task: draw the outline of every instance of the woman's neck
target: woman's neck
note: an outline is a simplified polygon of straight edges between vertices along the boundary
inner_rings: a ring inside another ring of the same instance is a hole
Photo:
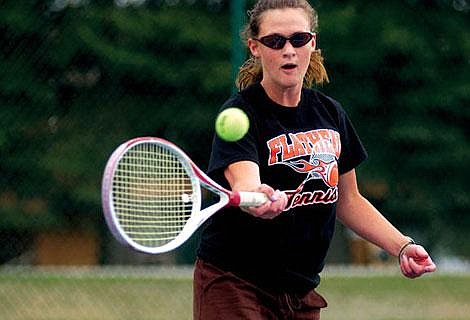
[[[301,93],[302,85],[298,86],[286,88],[281,88],[276,86],[270,85],[263,81],[261,81],[261,84],[269,98],[276,103],[283,106],[288,107],[297,107],[301,99]]]

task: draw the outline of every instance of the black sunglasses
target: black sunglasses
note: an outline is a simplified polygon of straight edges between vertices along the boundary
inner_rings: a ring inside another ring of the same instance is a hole
[[[278,34],[274,34],[265,36],[259,39],[255,38],[253,39],[260,42],[264,45],[272,49],[278,50],[283,48],[288,40],[293,47],[297,48],[301,47],[305,45],[310,41],[311,41],[314,36],[314,34],[310,32],[297,32],[292,35],[288,38]]]

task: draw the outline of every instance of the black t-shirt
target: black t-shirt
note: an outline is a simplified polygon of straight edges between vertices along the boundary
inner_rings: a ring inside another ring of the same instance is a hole
[[[255,84],[232,96],[221,109],[234,106],[244,109],[250,120],[249,132],[238,142],[227,142],[214,135],[208,174],[224,187],[230,188],[222,172],[229,164],[246,159],[259,165],[261,182],[287,193],[289,201],[285,212],[271,220],[256,218],[236,208],[227,208],[216,214],[206,223],[202,233],[198,256],[207,261],[269,290],[293,292],[305,292],[314,288],[320,283],[319,273],[323,269],[324,261],[334,231],[336,202],[338,197],[337,183],[340,175],[353,169],[366,159],[367,155],[348,117],[338,102],[313,89],[302,89],[301,101],[297,107],[292,108],[278,105],[269,98],[260,84]]]

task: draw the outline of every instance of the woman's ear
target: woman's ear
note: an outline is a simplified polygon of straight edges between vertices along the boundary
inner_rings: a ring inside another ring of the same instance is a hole
[[[259,50],[259,43],[255,40],[251,38],[249,38],[247,44],[248,47],[250,51],[253,56],[259,58],[260,55]]]
[[[317,34],[315,33],[313,33],[313,37],[311,42],[312,44],[313,50],[316,50],[316,38]]]

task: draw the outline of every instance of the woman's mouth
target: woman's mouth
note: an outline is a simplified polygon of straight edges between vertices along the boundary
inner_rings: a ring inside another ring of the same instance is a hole
[[[289,64],[285,64],[281,66],[282,69],[287,70],[295,69],[297,66],[298,65],[291,63],[287,63]]]

